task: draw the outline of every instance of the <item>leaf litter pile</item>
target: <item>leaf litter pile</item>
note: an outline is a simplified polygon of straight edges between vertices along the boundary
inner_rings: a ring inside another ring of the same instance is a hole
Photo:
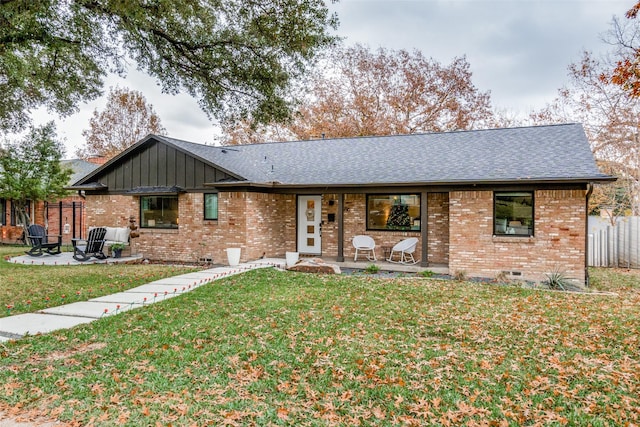
[[[480,426],[555,425],[631,426],[640,424],[640,278],[633,272],[602,270],[593,271],[595,286],[618,295],[596,295],[528,290],[515,287],[424,279],[386,279],[313,275],[261,270],[221,280],[182,296],[62,332],[0,344],[0,410],[27,419],[45,416],[72,425],[409,425]]]

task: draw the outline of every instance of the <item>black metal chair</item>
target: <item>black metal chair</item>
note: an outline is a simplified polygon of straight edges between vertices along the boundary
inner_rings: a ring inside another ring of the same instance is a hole
[[[28,233],[27,237],[32,247],[25,253],[31,256],[41,256],[45,252],[50,255],[56,255],[61,253],[62,235],[46,235],[46,229],[41,225],[33,224],[28,227]]]
[[[90,230],[87,239],[72,239],[72,242],[74,250],[73,258],[79,261],[86,261],[92,257],[99,259],[106,259],[107,257],[103,252],[103,248],[105,241],[106,228],[102,227],[98,227]]]

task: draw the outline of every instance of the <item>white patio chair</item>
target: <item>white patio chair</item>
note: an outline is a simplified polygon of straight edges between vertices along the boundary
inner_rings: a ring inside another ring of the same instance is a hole
[[[374,239],[369,236],[363,235],[358,235],[353,238],[352,242],[355,249],[354,261],[357,261],[358,256],[360,252],[365,252],[360,255],[365,255],[369,261],[373,261],[377,260],[375,252],[375,243]]]
[[[413,238],[408,238],[394,245],[387,260],[387,261],[392,263],[409,264],[415,264],[419,261],[414,260],[413,254],[415,251],[418,242],[418,238],[412,237]],[[399,259],[394,260],[394,253]]]

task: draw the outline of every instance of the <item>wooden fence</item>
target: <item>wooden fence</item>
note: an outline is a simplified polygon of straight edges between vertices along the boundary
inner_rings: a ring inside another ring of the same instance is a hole
[[[596,267],[611,267],[640,268],[640,217],[624,217],[618,218],[615,225],[611,225],[607,220],[595,217],[589,217],[589,223],[588,246],[588,265]]]

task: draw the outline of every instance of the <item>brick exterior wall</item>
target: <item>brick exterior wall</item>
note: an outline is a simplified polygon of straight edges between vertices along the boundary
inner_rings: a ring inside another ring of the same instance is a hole
[[[544,274],[558,268],[577,279],[584,281],[585,251],[585,195],[583,190],[537,190],[535,194],[535,237],[493,236],[493,191],[456,191],[449,193],[429,193],[427,201],[428,211],[428,263],[448,265],[452,273],[462,271],[471,276],[494,277],[502,272],[519,273],[518,279],[544,280]],[[285,252],[296,250],[296,196],[292,194],[275,194],[240,192],[220,192],[219,197],[219,220],[204,220],[204,197],[200,192],[179,195],[179,226],[178,230],[141,229],[139,238],[132,240],[132,251],[152,260],[193,262],[205,258],[217,263],[227,263],[226,247],[242,247],[241,261],[248,261],[262,257],[283,257]],[[345,194],[344,199],[344,257],[352,259],[355,251],[351,242],[355,235],[368,234],[376,241],[378,258],[383,259],[382,246],[390,246],[407,237],[421,237],[419,232],[366,230],[366,194]],[[139,197],[110,195],[98,196],[87,195],[87,226],[126,226],[131,215],[139,222]],[[339,194],[322,194],[322,256],[333,257],[337,255],[338,239],[337,207]],[[417,260],[421,259],[421,242],[414,255]],[[329,214],[335,215],[335,221],[329,221]]]
[[[234,192],[219,193],[219,217],[217,221],[203,220],[204,199],[201,193],[188,193],[179,195],[179,229],[173,230],[141,228],[139,238],[133,239],[133,251],[153,260],[193,262],[205,258],[217,263],[226,263],[226,247],[242,247],[241,261],[246,261],[262,257],[283,257],[286,251],[296,251],[296,227],[297,197],[291,194],[273,194]],[[378,257],[383,259],[382,246],[390,246],[407,237],[420,237],[420,232],[366,231],[366,195],[345,194],[344,230],[345,234],[344,257],[353,257],[354,251],[351,241],[356,234],[369,234],[376,240]],[[129,196],[87,195],[87,226],[127,226],[129,216],[134,216],[139,224],[139,198]],[[429,261],[446,264],[447,254],[448,207],[446,194],[432,195],[429,207],[430,246],[434,249]],[[337,255],[338,237],[337,208],[338,194],[323,194],[322,199],[322,255],[332,257]],[[419,246],[414,256],[419,260],[420,252]],[[335,215],[335,221],[329,221],[329,214]]]
[[[284,257],[286,251],[296,251],[296,196],[292,194],[285,195],[277,194],[246,193],[248,197],[246,206],[247,226],[247,251],[247,260],[256,259],[264,255],[268,257]]]
[[[451,192],[449,202],[449,218],[451,226],[449,237],[449,268],[452,273],[464,271],[468,276],[494,277],[504,271],[521,273],[521,276],[509,276],[536,281],[545,280],[545,274],[558,268],[583,283],[585,279],[585,222],[586,218],[585,195],[584,190],[537,190],[534,196],[534,237],[493,236],[493,191],[485,191]]]
[[[3,220],[0,224],[4,223],[6,225],[0,225],[0,238],[2,243],[8,244],[12,244],[18,242],[23,232],[23,227],[11,225],[11,200],[5,200],[5,214]],[[35,206],[33,210],[37,210],[37,206]]]
[[[428,214],[428,227],[427,231],[428,237],[428,242],[427,257],[429,265],[436,264],[448,265],[449,261],[449,193],[429,193],[427,198]]]
[[[338,250],[338,224],[337,220],[338,216],[338,200],[340,196],[337,194],[323,194],[322,197],[322,254],[328,256],[337,256]],[[333,221],[329,222],[329,214],[333,215]]]
[[[256,259],[264,255],[268,257],[284,257],[285,251],[295,250],[295,195],[268,194],[237,192],[218,193],[219,220],[204,220],[204,197],[202,193],[179,194],[179,229],[164,229],[140,228],[140,238],[132,239],[132,250],[151,260],[194,262],[203,259],[210,259],[215,263],[227,263],[226,248],[233,247],[242,247],[241,262]],[[139,197],[112,195],[94,196],[90,194],[87,198],[87,226],[128,226],[129,216],[134,216],[139,224]]]
[[[383,247],[391,247],[400,241],[409,237],[416,237],[420,238],[420,233],[411,231],[379,231],[366,229],[366,195],[362,194],[346,194],[344,197],[344,255],[345,259],[353,259],[355,252],[352,242],[353,237],[357,235],[365,234],[372,237],[376,243],[376,253],[379,260],[384,259]],[[420,260],[421,252],[420,244],[419,242],[414,255],[416,260]]]

